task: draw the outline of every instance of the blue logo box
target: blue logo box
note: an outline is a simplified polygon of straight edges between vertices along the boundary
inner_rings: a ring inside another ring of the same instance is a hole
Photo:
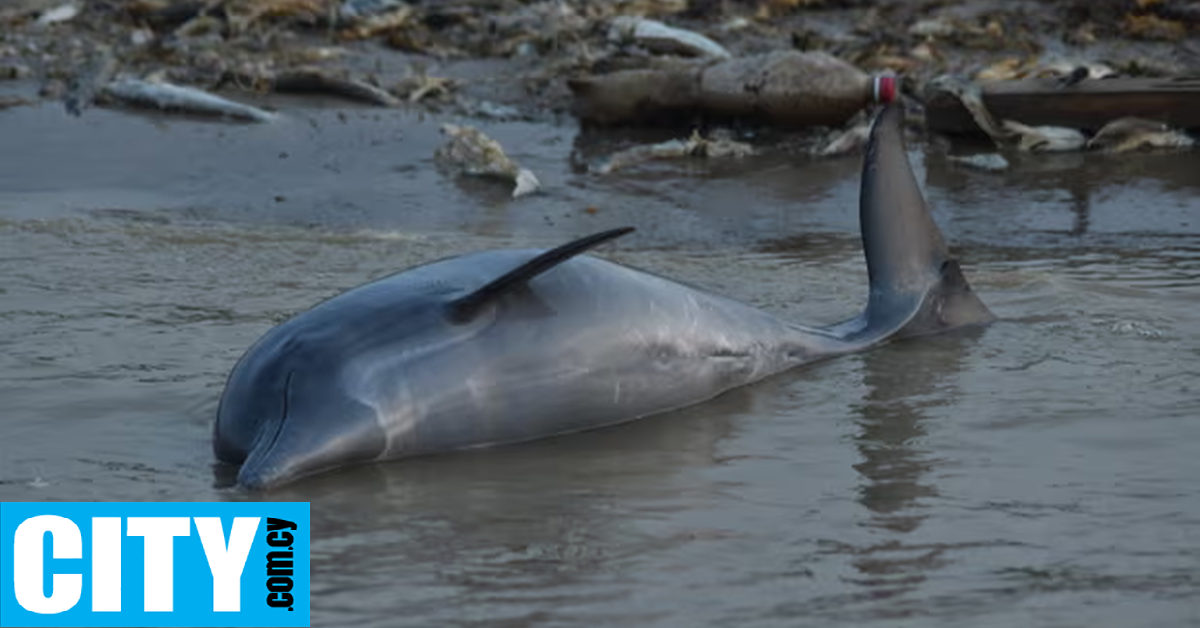
[[[0,503],[0,627],[25,626],[85,627],[100,626],[228,627],[310,626],[310,512],[308,503],[243,502],[239,503],[4,503]]]

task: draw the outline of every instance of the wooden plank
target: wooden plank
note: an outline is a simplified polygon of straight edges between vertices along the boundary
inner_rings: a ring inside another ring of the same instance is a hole
[[[1120,78],[1089,80],[1065,87],[1057,79],[1032,79],[981,83],[984,104],[998,121],[1008,119],[1035,126],[1043,125],[1062,126],[1094,131],[1109,121],[1126,116],[1135,116],[1163,122],[1175,127],[1200,131],[1200,76],[1162,79]],[[932,131],[953,135],[984,135],[955,96],[944,93],[930,95],[926,103],[927,126]]]

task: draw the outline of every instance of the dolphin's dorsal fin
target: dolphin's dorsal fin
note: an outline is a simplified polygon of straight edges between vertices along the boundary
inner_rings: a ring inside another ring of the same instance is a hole
[[[447,310],[448,317],[454,322],[465,322],[477,315],[488,304],[522,286],[535,277],[568,260],[598,245],[628,234],[634,231],[634,227],[622,227],[601,232],[581,238],[547,251],[537,256],[476,290],[449,303]]]

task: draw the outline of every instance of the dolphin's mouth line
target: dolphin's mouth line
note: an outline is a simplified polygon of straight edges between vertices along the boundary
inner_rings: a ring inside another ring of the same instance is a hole
[[[284,424],[288,416],[289,410],[290,391],[292,378],[294,371],[289,371],[285,380],[284,394],[283,399],[282,410],[277,422],[275,429],[268,432],[270,435],[269,440],[259,440],[252,448],[247,459],[243,465],[250,462],[255,458],[260,458],[265,455],[273,449],[283,429]]]

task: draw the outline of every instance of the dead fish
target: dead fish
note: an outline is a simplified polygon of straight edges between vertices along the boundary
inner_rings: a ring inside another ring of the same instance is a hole
[[[633,16],[622,15],[614,18],[610,23],[608,40],[619,43],[635,43],[654,53],[675,54],[686,56],[726,59],[731,57],[730,53],[722,46],[709,38],[694,32],[669,26],[662,22]]]
[[[529,170],[522,168],[507,156],[499,143],[473,127],[450,124],[444,124],[441,128],[442,133],[451,139],[435,153],[435,158],[443,164],[457,169],[465,175],[496,178],[514,183],[512,197],[517,198],[534,192],[540,189],[540,183],[535,175]]]
[[[0,64],[0,80],[16,80],[28,78],[33,75],[33,70],[28,66],[20,63],[12,62],[4,62]]]
[[[128,38],[129,44],[136,48],[145,46],[153,42],[156,36],[153,30],[146,28],[138,28],[131,31]]]
[[[422,72],[400,81],[395,87],[395,92],[405,97],[409,103],[418,103],[429,97],[439,97],[444,98],[449,96],[454,88],[458,85],[458,81],[449,78],[430,76]]]
[[[173,34],[176,38],[196,41],[206,38],[210,42],[216,43],[224,40],[225,22],[214,15],[201,14],[187,21],[174,30]]]
[[[922,38],[941,38],[950,37],[964,30],[965,26],[945,16],[940,16],[932,18],[923,19],[914,23],[909,27],[908,32],[910,36]]]
[[[748,144],[722,138],[714,139],[705,139],[698,132],[694,132],[687,140],[672,140],[655,144],[638,146],[623,150],[613,154],[600,165],[590,170],[598,174],[609,174],[617,170],[651,161],[673,159],[685,157],[701,157],[717,159],[724,158],[741,158],[754,154],[754,148]]]
[[[340,5],[338,10],[339,15],[342,19],[347,21],[378,14],[391,11],[406,6],[399,0],[347,0]]]
[[[64,107],[69,114],[77,117],[81,115],[84,110],[92,105],[98,93],[104,85],[108,84],[117,68],[116,58],[106,46],[93,51],[87,64],[83,70],[69,81],[63,99]]]
[[[871,119],[867,120],[836,133],[823,147],[816,151],[817,156],[828,157],[846,155],[859,152],[866,144],[871,128]]]
[[[590,169],[595,174],[608,174],[630,166],[656,160],[673,159],[692,155],[695,145],[691,140],[681,140],[677,139],[650,145],[638,146],[619,151],[611,156],[600,165]]]
[[[1151,41],[1179,41],[1187,37],[1188,27],[1185,23],[1151,14],[1140,15],[1128,14],[1124,18],[1123,29],[1124,33],[1134,39],[1139,39]],[[1150,1],[1143,4],[1151,4]]]
[[[264,21],[286,19],[311,24],[316,24],[328,19],[331,15],[336,16],[336,7],[327,0],[219,0],[215,3],[210,0],[209,5],[218,5],[223,9],[229,29],[234,34],[248,33],[252,27]]]
[[[742,158],[754,155],[756,151],[751,145],[744,143],[722,138],[708,138],[710,139],[699,138],[702,143],[700,147],[700,156],[713,159],[732,158]]]
[[[129,78],[124,78],[109,83],[103,90],[103,94],[108,98],[131,105],[163,110],[224,117],[255,122],[266,122],[274,120],[277,115],[259,108],[232,101],[196,88],[181,86],[163,82],[154,82]]]
[[[936,78],[929,83],[927,90],[933,92],[943,92],[956,98],[970,114],[978,127],[985,133],[999,146],[1008,142],[1012,136],[1012,132],[998,124],[983,102],[981,89],[977,83],[967,81],[951,75],[944,75]]]
[[[37,25],[42,26],[69,21],[73,19],[78,15],[80,10],[79,6],[74,3],[67,3],[47,11],[41,14],[36,21]]]
[[[1088,61],[1077,61],[1066,60],[1041,64],[1032,75],[1039,78],[1056,78],[1078,82],[1085,80],[1096,80],[1115,77],[1120,74],[1114,69],[1103,63]]]
[[[949,155],[947,160],[969,167],[980,170],[997,172],[1007,170],[1010,164],[1003,156],[998,153],[981,153],[969,155]]]
[[[57,0],[5,0],[0,3],[0,24],[15,23],[22,22],[53,9]]]
[[[989,82],[994,81],[1010,80],[1023,77],[1029,72],[1030,62],[1014,57],[1007,57],[991,65],[976,72],[974,76],[976,80]]]
[[[21,97],[9,95],[0,95],[0,110],[21,106],[29,106],[33,104],[33,102],[27,99]]]
[[[357,16],[349,20],[350,25],[345,28],[338,33],[339,38],[343,40],[351,40],[368,39],[384,33],[397,30],[409,24],[414,15],[414,9],[406,5],[401,5],[387,12],[380,12]]]
[[[1005,120],[1002,124],[1003,129],[1012,136],[1016,138],[1016,145],[1019,150],[1033,153],[1076,151],[1084,147],[1087,141],[1086,137],[1078,130],[1066,127],[1044,126],[1033,127],[1010,120]]]
[[[275,74],[268,80],[274,91],[285,93],[323,93],[337,96],[382,107],[396,107],[402,104],[400,100],[385,90],[360,80],[337,75],[333,73],[319,68],[308,67],[283,71]]]
[[[980,25],[948,15],[943,15],[931,18],[919,20],[911,25],[908,30],[909,36],[928,41],[948,41],[960,46],[987,49],[993,49],[1007,40],[1002,25],[998,20],[990,20],[984,25]]]
[[[689,0],[612,0],[599,6],[607,5],[607,9],[616,14],[658,16],[675,15],[688,9],[690,4]]]
[[[1120,75],[1112,67],[1098,62],[1075,60],[1041,61],[1031,68],[1026,66],[1018,75],[1009,78],[1024,78],[1028,77],[1057,79],[1059,87],[1065,89],[1078,84],[1086,80],[1095,80],[1115,77]]]
[[[1061,88],[1071,87],[1081,82],[1089,77],[1089,72],[1087,68],[1083,66],[1077,67],[1068,74],[1058,79],[1058,83]]]
[[[521,110],[515,107],[484,100],[482,101],[467,101],[461,103],[466,115],[495,120],[514,120],[523,118]]]
[[[1066,59],[1044,60],[1034,58],[1026,59],[1008,57],[976,73],[975,78],[981,81],[994,81],[1027,78],[1053,78],[1060,79],[1064,85],[1074,84],[1084,80],[1094,80],[1114,77],[1119,75],[1115,69],[1103,63],[1076,59]]]
[[[1125,117],[1110,122],[1100,129],[1087,143],[1087,149],[1092,150],[1113,153],[1127,152],[1145,149],[1177,149],[1190,148],[1195,145],[1195,140],[1185,133],[1174,129],[1163,123],[1135,117]]]

